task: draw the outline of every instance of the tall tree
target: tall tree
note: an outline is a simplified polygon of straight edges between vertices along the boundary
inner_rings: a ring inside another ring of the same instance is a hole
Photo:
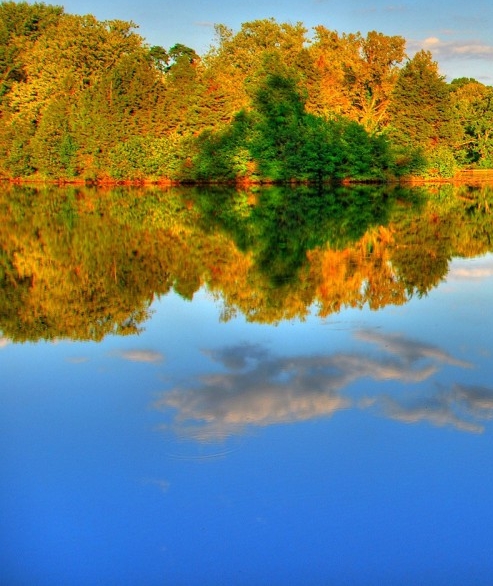
[[[371,30],[366,37],[361,39],[361,48],[359,52],[359,59],[352,65],[346,66],[346,84],[350,92],[351,100],[356,116],[356,120],[364,126],[369,132],[380,130],[388,124],[388,110],[392,92],[398,77],[398,66],[403,60],[405,56],[405,39],[399,36],[389,36]]]
[[[24,80],[26,76],[24,68],[27,55],[36,39],[47,29],[57,23],[63,13],[63,8],[59,6],[48,6],[42,3],[34,3],[6,1],[0,3],[0,104],[3,96],[8,93],[14,82]]]
[[[437,63],[433,60],[430,52],[422,50],[406,63],[399,75],[392,97],[392,101],[389,108],[391,122],[388,135],[400,153],[402,167],[407,168],[412,172],[423,172],[425,168],[428,175],[451,176],[456,170],[454,151],[460,137],[460,130],[453,108],[449,90],[444,78],[439,72]]]
[[[459,159],[462,164],[491,168],[493,164],[493,88],[484,85],[473,79],[462,78],[451,82],[451,97],[462,132],[459,148]]]
[[[314,40],[308,50],[313,63],[313,73],[307,80],[308,99],[307,104],[308,111],[327,118],[340,115],[350,115],[352,110],[351,98],[345,90],[345,69],[359,59],[359,35],[353,34],[340,34],[321,25],[314,28]]]
[[[430,52],[422,50],[409,60],[401,70],[393,92],[390,108],[391,124],[390,136],[399,145],[412,147],[419,145],[428,148],[436,147],[439,143],[450,147],[454,142],[456,135],[455,119],[450,98],[450,93],[444,78],[439,72],[437,63],[433,60]]]
[[[266,57],[271,56],[286,67],[295,68],[298,62],[299,55],[307,42],[306,34],[307,30],[300,22],[295,24],[285,23],[279,23],[274,19],[270,18],[243,23],[240,30],[236,34],[226,26],[220,25],[216,27],[216,44],[205,57],[204,61],[211,76],[218,81],[225,91],[226,98],[225,103],[226,113],[231,121],[237,112],[251,104],[251,93],[249,86],[256,83],[257,77],[263,75],[262,70]]]
[[[369,132],[379,131],[388,124],[388,109],[392,92],[398,75],[398,65],[403,61],[405,42],[403,38],[398,36],[389,36],[373,31],[369,32],[365,38],[360,33],[339,35],[336,31],[331,31],[320,25],[315,30],[315,40],[309,50],[314,62],[318,78],[309,87],[308,109],[315,113],[327,116],[344,115],[362,124]]]
[[[197,133],[201,123],[198,105],[203,93],[201,59],[194,50],[182,44],[175,44],[168,52],[172,62],[168,67],[164,82],[164,95],[160,105],[167,122],[167,131],[182,134]]]

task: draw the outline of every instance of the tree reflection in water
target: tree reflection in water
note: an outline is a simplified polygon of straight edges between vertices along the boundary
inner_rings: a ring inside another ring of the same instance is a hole
[[[149,314],[153,299],[173,290],[188,300],[204,285],[223,303],[222,319],[226,320],[240,311],[250,321],[271,323],[307,316],[314,306],[321,317],[348,307],[378,309],[390,304],[403,304],[414,295],[423,296],[445,278],[451,258],[476,256],[492,250],[493,225],[490,212],[493,202],[493,188],[443,185],[433,189],[372,186],[363,186],[318,189],[309,187],[267,187],[241,190],[221,187],[193,188],[145,188],[33,187],[5,186],[0,197],[0,331],[4,339],[23,341],[62,338],[78,340],[100,340],[109,334],[127,335],[140,331]]]

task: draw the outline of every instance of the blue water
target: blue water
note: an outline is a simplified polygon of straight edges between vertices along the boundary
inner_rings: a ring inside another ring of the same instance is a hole
[[[1,466],[0,583],[7,586],[178,585],[368,585],[405,584],[462,585],[493,584],[493,433],[493,361],[493,255],[478,258],[452,260],[447,279],[425,297],[376,311],[349,309],[322,319],[313,307],[309,318],[270,325],[247,322],[243,316],[220,322],[221,303],[203,287],[189,302],[172,292],[152,303],[153,314],[139,335],[124,337],[109,336],[99,343],[59,341],[17,344],[0,339],[0,400]]]

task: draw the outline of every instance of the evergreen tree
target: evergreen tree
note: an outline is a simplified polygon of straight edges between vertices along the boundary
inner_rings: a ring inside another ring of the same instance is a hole
[[[407,163],[418,160],[420,149],[428,160],[428,172],[440,174],[441,171],[448,175],[455,173],[453,153],[458,137],[458,129],[448,88],[443,76],[439,74],[437,63],[433,61],[431,52],[422,50],[406,63],[401,71],[394,90],[390,107],[391,122],[389,132],[389,137],[400,152],[408,156]]]
[[[394,142],[398,145],[409,147],[421,146],[425,148],[431,148],[441,144],[445,146],[452,146],[456,137],[456,129],[454,116],[448,88],[443,76],[439,74],[437,63],[433,61],[431,53],[427,51],[420,51],[410,60],[406,64],[401,71],[394,90],[390,107],[391,121],[391,128],[389,134]]]

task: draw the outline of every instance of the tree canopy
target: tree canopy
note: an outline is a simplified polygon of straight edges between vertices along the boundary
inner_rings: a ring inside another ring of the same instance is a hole
[[[99,21],[92,15],[68,15],[62,7],[35,3],[4,1],[0,3],[0,177],[68,181],[164,180],[169,181],[321,181],[329,179],[385,179],[411,174],[448,176],[461,167],[489,167],[493,165],[493,141],[490,131],[493,114],[492,89],[468,77],[446,84],[429,52],[422,51],[410,58],[405,56],[405,39],[371,30],[365,37],[360,33],[340,33],[319,25],[309,32],[302,23],[289,24],[266,19],[244,23],[238,32],[217,24],[215,45],[203,56],[178,41],[172,47],[150,46],[137,33],[135,23],[118,20]]]

